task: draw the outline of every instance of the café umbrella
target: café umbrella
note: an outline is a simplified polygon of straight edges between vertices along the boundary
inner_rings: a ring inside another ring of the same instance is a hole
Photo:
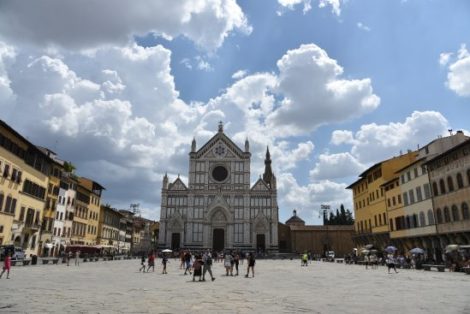
[[[409,252],[412,254],[424,254],[424,250],[422,248],[416,247],[412,249]]]
[[[446,246],[445,251],[447,253],[454,252],[452,251],[457,251],[459,249],[459,245],[457,244],[450,244]]]
[[[389,246],[387,247],[386,247],[384,251],[386,251],[388,253],[394,253],[397,249],[397,248],[393,246]]]
[[[165,249],[161,251],[164,253],[170,253],[173,251],[169,249]]]

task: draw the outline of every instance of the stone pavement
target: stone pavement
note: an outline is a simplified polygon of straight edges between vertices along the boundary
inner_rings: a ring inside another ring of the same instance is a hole
[[[470,313],[470,274],[430,271],[402,270],[397,274],[387,274],[387,270],[382,267],[376,270],[365,270],[363,266],[315,262],[307,267],[300,267],[300,260],[257,260],[254,278],[244,278],[245,265],[241,266],[241,275],[237,277],[225,277],[222,263],[214,263],[213,268],[216,278],[215,282],[192,282],[190,276],[184,276],[177,260],[171,260],[166,275],[161,274],[161,264],[158,258],[155,273],[138,273],[140,260],[130,260],[82,263],[79,267],[60,265],[13,266],[10,280],[0,279],[0,313],[216,313],[365,313]]]

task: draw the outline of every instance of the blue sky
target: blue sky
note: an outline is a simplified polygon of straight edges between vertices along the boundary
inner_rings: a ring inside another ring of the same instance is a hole
[[[468,130],[465,117],[469,117],[470,77],[470,3],[466,1],[386,1],[298,0],[246,1],[224,0],[194,1],[151,1],[110,3],[91,0],[86,7],[75,1],[21,1],[0,1],[0,98],[1,118],[37,144],[52,148],[62,158],[76,163],[79,174],[93,178],[106,187],[105,200],[118,208],[127,208],[130,203],[140,203],[145,216],[159,219],[161,178],[166,171],[173,181],[180,173],[185,180],[191,139],[195,137],[199,147],[215,133],[218,120],[224,120],[226,133],[242,146],[245,136],[250,139],[253,156],[252,182],[262,173],[265,146],[270,146],[279,187],[280,221],[288,220],[294,208],[309,223],[319,223],[318,212],[321,204],[328,203],[335,209],[342,203],[351,208],[352,196],[345,188],[368,166],[446,134],[448,128]]]

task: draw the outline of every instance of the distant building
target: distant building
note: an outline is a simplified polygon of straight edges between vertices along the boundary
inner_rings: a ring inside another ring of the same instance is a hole
[[[279,248],[280,252],[291,252],[302,253],[306,251],[316,255],[324,255],[326,251],[334,251],[337,257],[342,257],[353,252],[354,244],[352,239],[354,234],[354,225],[327,225],[323,226],[309,225],[305,225],[305,223],[297,214],[295,209],[292,217],[287,220],[285,224],[279,223]]]

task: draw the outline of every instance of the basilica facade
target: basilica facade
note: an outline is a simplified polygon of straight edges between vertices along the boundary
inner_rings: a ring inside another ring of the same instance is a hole
[[[159,240],[159,248],[179,249],[184,248],[196,250],[206,249],[223,250],[236,250],[274,252],[278,252],[278,211],[276,185],[276,179],[271,169],[271,161],[268,148],[266,153],[264,174],[251,187],[250,172],[251,155],[248,140],[246,140],[244,150],[240,149],[224,132],[222,123],[220,123],[216,134],[206,143],[198,149],[194,138],[189,155],[189,170],[188,181],[186,185],[179,177],[170,183],[168,176],[164,176],[162,189]]]

